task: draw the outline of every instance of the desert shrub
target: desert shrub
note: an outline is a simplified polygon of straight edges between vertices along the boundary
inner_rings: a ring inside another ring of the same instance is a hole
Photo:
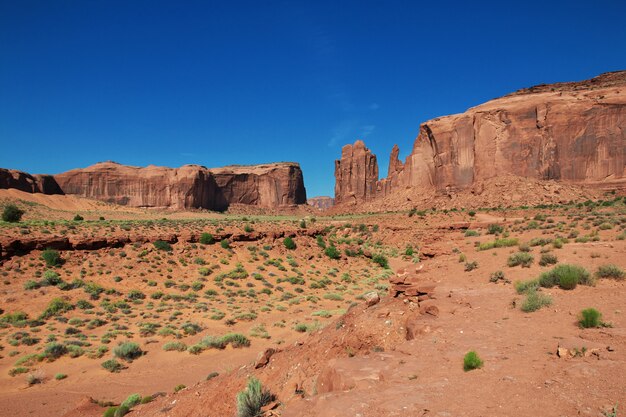
[[[290,237],[286,237],[283,241],[284,246],[289,250],[293,250],[296,249],[296,244],[292,238]]]
[[[194,335],[198,333],[203,330],[202,326],[196,323],[189,322],[185,322],[181,327],[181,328],[186,335]]]
[[[123,342],[113,349],[113,354],[119,358],[130,362],[131,361],[138,358],[143,355],[143,351],[137,343],[133,342]]]
[[[67,347],[63,344],[55,342],[52,342],[47,345],[43,351],[42,356],[50,361],[53,361],[66,354],[68,351]]]
[[[230,249],[230,241],[229,243],[228,239],[224,239],[220,242],[220,246],[224,249]]]
[[[469,272],[477,268],[478,268],[478,263],[477,261],[474,261],[470,262],[466,262],[464,268],[465,272]]]
[[[477,213],[473,210],[470,210],[468,213],[468,214],[470,217],[474,217],[476,214]]]
[[[244,231],[247,233],[249,233],[253,232],[253,228],[250,224],[246,224],[244,227]]]
[[[326,248],[326,244],[322,235],[317,235],[316,238],[316,243],[320,248],[324,249]]]
[[[601,313],[597,310],[593,308],[588,308],[581,311],[579,322],[580,327],[585,328],[593,328],[600,327],[602,323],[601,320]]]
[[[372,261],[382,267],[387,269],[389,268],[388,259],[382,254],[377,254],[372,256]]]
[[[549,253],[545,253],[541,255],[541,257],[539,263],[540,266],[555,265],[558,261],[556,255]]]
[[[146,298],[145,294],[138,290],[134,289],[133,288],[127,295],[127,299],[130,300],[141,300]]]
[[[503,272],[504,271],[499,270],[494,272],[490,275],[490,277],[489,281],[493,283],[495,283],[499,281],[507,281]]]
[[[85,218],[80,215],[81,214],[76,214],[73,219],[75,221],[83,221],[84,219]]]
[[[74,306],[70,303],[60,298],[54,298],[49,304],[47,308],[43,311],[39,317],[42,320],[73,310]]]
[[[190,354],[197,355],[201,353],[205,348],[202,344],[196,344],[194,345],[188,347],[190,348],[187,349]]]
[[[54,271],[50,270],[48,270],[43,274],[43,278],[40,282],[41,285],[48,286],[54,286],[59,284],[63,281],[62,280],[59,275],[59,274]]]
[[[504,229],[503,228],[501,225],[495,224],[489,224],[488,226],[487,233],[490,234],[497,234],[502,233]]]
[[[465,231],[464,236],[467,237],[475,237],[480,236],[480,233],[478,231],[474,230],[471,230],[469,229]]]
[[[518,245],[518,239],[514,238],[501,238],[495,240],[491,242],[487,242],[481,243],[478,247],[479,251],[494,249],[494,248],[509,247]]]
[[[54,380],[62,380],[66,378],[67,378],[67,374],[60,373],[56,373],[58,374],[55,374],[54,378],[56,379]]]
[[[332,259],[340,259],[341,255],[340,251],[333,245],[331,244],[331,245],[326,247],[324,251],[325,255]]]
[[[169,243],[162,240],[158,240],[153,243],[153,244],[156,249],[168,252],[170,252],[173,250],[171,245]]]
[[[521,310],[525,312],[533,312],[537,310],[552,303],[552,299],[548,296],[541,293],[535,288],[531,288],[526,291],[526,297],[521,306]]]
[[[464,371],[468,371],[480,368],[483,366],[483,362],[475,351],[470,351],[464,356],[463,367]]]
[[[141,395],[137,393],[129,395],[123,402],[122,401],[121,407],[128,407],[129,409],[141,403],[142,399]]]
[[[174,387],[174,392],[176,393],[186,388],[186,385],[182,384],[180,384]]]
[[[268,389],[262,387],[262,385],[258,379],[253,377],[249,379],[246,389],[237,394],[237,417],[256,417],[260,415],[262,407],[270,403],[275,398]]]
[[[568,264],[556,265],[552,270],[542,273],[539,278],[539,282],[542,287],[550,288],[557,284],[564,289],[571,289],[575,288],[577,284],[588,285],[593,285],[594,281],[588,271],[582,267]]]
[[[184,344],[186,343],[175,341],[177,342],[169,342],[164,344],[163,346],[163,350],[168,351],[177,351],[181,352],[186,350],[187,348],[188,347]]]
[[[207,375],[206,380],[210,380],[220,375],[219,374],[218,372],[212,372]]]
[[[116,373],[121,371],[124,367],[121,363],[114,359],[109,359],[101,364],[103,368],[112,373]]]
[[[246,347],[250,346],[250,340],[245,336],[241,334],[235,333],[230,333],[222,336],[222,341],[226,343],[226,344],[230,344],[233,348]]]
[[[9,204],[4,207],[2,215],[2,220],[6,222],[10,222],[15,223],[20,221],[22,217],[25,212],[17,207],[17,206],[13,204]]]
[[[507,265],[510,267],[514,267],[520,265],[523,267],[530,267],[532,264],[534,259],[533,255],[527,252],[518,252],[509,256],[507,260]]]
[[[599,278],[610,278],[618,280],[623,280],[626,276],[626,272],[617,266],[612,264],[605,265],[601,265],[596,272],[596,276]]]
[[[53,249],[47,249],[42,252],[41,256],[42,258],[45,262],[48,267],[54,267],[59,265],[63,262],[62,261],[61,257],[58,251]]]
[[[214,242],[214,238],[212,234],[208,233],[202,233],[200,237],[199,242],[202,244],[213,244]]]
[[[306,323],[299,323],[295,325],[294,330],[298,332],[303,333],[307,331],[308,327]]]

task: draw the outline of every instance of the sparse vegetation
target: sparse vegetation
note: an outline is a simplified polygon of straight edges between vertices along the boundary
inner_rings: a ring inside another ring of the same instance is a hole
[[[464,356],[463,367],[464,371],[468,371],[480,368],[484,365],[482,360],[475,351],[470,351]]]
[[[249,379],[246,389],[237,394],[237,417],[257,417],[260,415],[262,407],[274,400],[274,397],[268,389],[264,388],[258,379],[253,377]]]
[[[510,267],[514,267],[520,265],[523,267],[529,268],[532,264],[534,260],[533,255],[527,252],[518,252],[509,256],[507,260],[507,265]]]
[[[3,208],[2,219],[3,221],[13,223],[20,222],[21,218],[26,213],[13,204],[8,204]]]
[[[607,278],[619,280],[623,280],[626,276],[626,272],[619,267],[615,265],[611,264],[601,265],[598,269],[595,275],[599,278]]]

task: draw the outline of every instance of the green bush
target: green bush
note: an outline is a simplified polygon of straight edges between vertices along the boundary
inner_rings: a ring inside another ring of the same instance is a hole
[[[123,403],[122,401],[121,407],[126,407],[130,409],[135,406],[141,403],[142,398],[140,394],[137,393],[129,395]]]
[[[539,263],[540,266],[555,265],[558,261],[556,255],[549,253],[545,253],[541,255],[541,257]]]
[[[15,223],[20,221],[22,217],[25,212],[17,207],[16,205],[12,204],[7,204],[4,208],[2,215],[2,220],[6,222],[10,222]]]
[[[47,345],[42,354],[42,357],[52,361],[66,354],[68,351],[67,347],[63,344],[55,342],[52,342]]]
[[[373,262],[386,269],[390,268],[389,267],[388,260],[383,254],[375,254],[377,255],[373,255],[372,260]]]
[[[112,373],[116,373],[121,371],[124,367],[121,363],[114,359],[109,359],[101,364],[103,368]]]
[[[480,236],[480,233],[478,231],[474,230],[471,230],[469,229],[465,231],[464,236],[467,237],[475,237]]]
[[[49,304],[47,308],[43,311],[39,317],[42,320],[73,310],[74,306],[70,303],[60,298],[54,298]]]
[[[163,350],[168,351],[177,351],[181,352],[187,350],[187,345],[186,347],[185,343],[176,341],[177,342],[169,342],[164,344],[163,346]]]
[[[324,252],[329,258],[334,259],[339,259],[341,258],[341,254],[339,250],[333,245],[331,244],[331,245],[326,247],[324,251]]]
[[[464,356],[463,367],[464,371],[466,372],[472,370],[480,368],[483,366],[483,362],[475,351],[470,351]]]
[[[535,288],[532,288],[527,290],[525,299],[521,306],[521,310],[525,312],[533,312],[543,307],[551,304],[552,300],[549,296],[542,294]]]
[[[113,353],[116,357],[130,362],[133,360],[138,358],[143,355],[143,351],[137,343],[133,342],[122,342],[118,346],[114,348]]]
[[[153,243],[153,244],[156,249],[164,251],[171,252],[173,249],[171,245],[169,243],[162,240],[158,240]]]
[[[291,237],[286,237],[283,242],[284,246],[289,250],[293,250],[297,247],[295,242],[294,241]]]
[[[53,249],[47,249],[42,252],[41,256],[42,258],[45,262],[48,267],[54,267],[59,265],[63,262],[62,261],[61,257],[58,251]]]
[[[326,244],[322,235],[317,235],[316,238],[316,243],[320,248],[324,249],[326,248]]]
[[[626,277],[626,273],[622,269],[615,265],[611,264],[606,264],[608,265],[603,265],[598,268],[596,275],[599,278],[610,278],[618,280],[622,280]]]
[[[534,260],[533,255],[527,252],[518,252],[509,256],[507,260],[507,265],[510,267],[514,267],[519,265],[529,268],[532,264]]]
[[[40,282],[41,285],[48,286],[55,286],[61,283],[62,279],[60,278],[59,274],[54,271],[50,270],[48,270],[43,274],[43,278]]]
[[[518,239],[514,238],[501,238],[495,240],[491,242],[486,242],[479,244],[478,249],[480,251],[494,249],[494,248],[509,247],[518,245]]]
[[[73,219],[75,221],[83,221],[84,219],[80,214],[76,214]]]
[[[199,240],[200,243],[203,244],[209,245],[214,243],[214,238],[212,234],[208,233],[202,233]]]
[[[602,323],[601,320],[601,313],[597,310],[593,308],[589,308],[581,311],[579,323],[580,327],[585,328],[593,328],[600,327]]]
[[[67,374],[60,373],[56,373],[58,374],[55,374],[54,378],[56,379],[54,380],[62,380],[66,378],[67,378]]]
[[[230,249],[230,243],[227,239],[223,239],[220,243],[220,246],[224,249]]]
[[[262,387],[262,385],[258,379],[253,377],[249,379],[246,389],[237,394],[237,417],[256,417],[260,416],[262,407],[268,404],[276,398],[272,395],[268,389]]]
[[[542,273],[539,278],[539,282],[542,287],[550,288],[557,284],[564,289],[571,289],[575,288],[577,284],[588,285],[594,285],[594,281],[589,272],[582,267],[576,265],[564,264],[560,264],[553,268],[552,270]]]
[[[488,227],[487,233],[490,234],[498,234],[503,232],[504,230],[504,229],[501,225],[495,224],[489,224]]]

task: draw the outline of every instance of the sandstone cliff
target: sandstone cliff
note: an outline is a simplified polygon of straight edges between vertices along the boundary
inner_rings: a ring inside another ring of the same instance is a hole
[[[335,161],[335,176],[336,180],[335,191],[335,204],[366,201],[375,197],[376,193],[376,184],[378,180],[378,168],[376,156],[366,147],[363,141],[358,140],[352,145],[345,145],[342,149],[342,154],[340,160]]]
[[[0,189],[16,189],[31,193],[56,194],[62,194],[62,191],[52,176],[48,175],[32,175],[19,171],[0,168]]]
[[[480,189],[483,182],[493,178],[510,175],[539,180],[557,180],[564,183],[604,188],[626,187],[625,165],[626,151],[626,71],[604,74],[587,81],[538,86],[522,90],[470,109],[464,113],[434,119],[422,124],[411,153],[402,164],[397,158],[399,149],[394,146],[390,160],[388,177],[376,182],[375,190],[370,187],[378,168],[371,165],[377,161],[361,141],[343,148],[341,160],[336,162],[336,202],[369,201],[408,189],[421,193],[434,192],[447,194],[469,189]]]
[[[222,211],[227,209],[232,204],[252,205],[265,208],[278,208],[306,203],[306,194],[301,169],[297,163],[282,163],[246,166],[235,166],[210,169],[197,165],[186,165],[179,168],[172,168],[152,166],[144,167],[125,166],[114,162],[104,162],[82,169],[77,169],[53,176],[34,176],[18,171],[0,170],[0,188],[16,188],[30,193],[67,194],[77,195],[111,203],[135,207],[153,207],[178,209],[199,208]]]
[[[326,210],[334,206],[335,200],[334,202],[334,198],[327,196],[317,196],[319,197],[314,197],[310,198],[307,200],[307,204],[320,210]]]

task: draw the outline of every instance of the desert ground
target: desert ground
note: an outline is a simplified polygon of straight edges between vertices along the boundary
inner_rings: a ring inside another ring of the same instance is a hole
[[[265,415],[300,416],[482,416],[490,415],[617,416],[626,400],[626,336],[624,312],[626,253],[626,199],[609,193],[596,201],[572,201],[566,204],[462,209],[431,208],[359,214],[310,211],[280,215],[132,209],[76,197],[33,194],[1,189],[0,205],[15,203],[26,212],[20,223],[0,223],[1,264],[0,323],[0,411],[6,416],[113,416],[121,403],[132,404],[125,413],[138,416],[224,416],[237,414],[237,395],[254,376],[274,397],[263,408]],[[587,311],[582,325],[582,310],[594,308],[602,315]],[[473,350],[479,358],[464,359]]]

